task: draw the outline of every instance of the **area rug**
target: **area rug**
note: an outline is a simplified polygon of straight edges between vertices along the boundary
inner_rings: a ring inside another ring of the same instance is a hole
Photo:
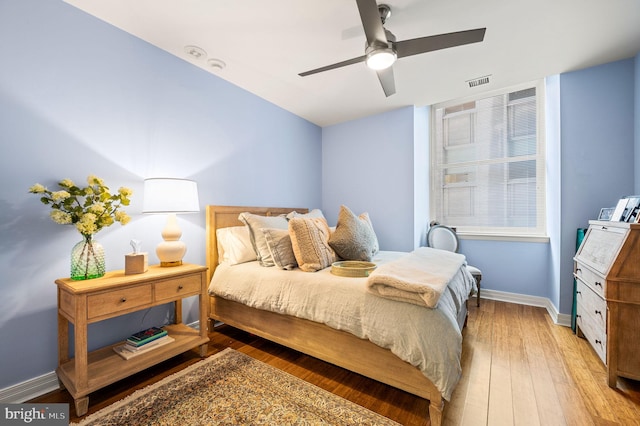
[[[239,352],[229,348],[136,392],[128,397],[86,417],[78,424],[83,426],[100,425],[266,425],[399,425],[389,419]]]

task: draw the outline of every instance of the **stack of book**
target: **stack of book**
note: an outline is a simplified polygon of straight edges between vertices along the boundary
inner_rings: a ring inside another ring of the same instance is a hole
[[[128,338],[125,343],[114,347],[114,351],[124,359],[128,359],[149,351],[174,341],[174,339],[167,334],[167,331],[157,327],[150,327],[152,328],[135,333]]]

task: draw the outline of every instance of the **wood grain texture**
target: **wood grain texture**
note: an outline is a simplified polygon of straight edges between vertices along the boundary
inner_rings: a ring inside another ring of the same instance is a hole
[[[443,425],[489,425],[487,413],[495,398],[504,399],[501,393],[511,394],[511,406],[516,407],[522,403],[515,400],[525,397],[518,391],[533,384],[533,396],[528,390],[527,398],[532,398],[526,410],[514,409],[513,424],[558,425],[640,425],[640,382],[621,378],[615,390],[608,387],[605,367],[586,340],[576,337],[569,328],[554,325],[543,308],[514,305],[484,299],[480,308],[470,305],[468,325],[464,332],[462,367],[463,376],[444,412]],[[208,355],[216,353],[228,347],[240,351],[405,425],[430,425],[424,415],[430,404],[424,399],[231,327],[222,325],[209,333]],[[194,349],[91,394],[90,414],[129,395],[139,389],[200,360],[199,351]],[[510,342],[517,333],[521,347],[510,359],[511,370],[495,375],[491,367],[492,356],[503,356],[505,338]],[[73,400],[66,390],[58,390],[30,401],[43,403],[70,402],[71,421],[79,420],[73,408]],[[535,403],[538,420],[533,419],[530,410]]]

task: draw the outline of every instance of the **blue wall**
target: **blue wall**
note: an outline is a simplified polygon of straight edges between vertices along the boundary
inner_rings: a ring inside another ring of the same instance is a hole
[[[588,226],[588,220],[597,218],[601,208],[615,206],[618,199],[634,193],[635,170],[639,165],[634,163],[634,88],[640,81],[634,81],[634,59],[629,59],[560,75],[561,105],[562,170],[561,183],[562,220],[561,229],[561,263],[560,312],[567,313],[571,310],[573,281],[572,275],[576,241],[576,228]]]
[[[377,235],[382,250],[411,251],[414,247],[414,163],[414,107],[408,107],[397,110],[323,128],[322,133],[323,144],[322,161],[322,208],[330,224],[335,224],[341,203],[345,204],[357,214],[368,211]]]
[[[312,124],[171,55],[59,1],[37,0],[3,0],[0,5],[0,122],[3,152],[0,158],[0,240],[3,248],[0,254],[0,342],[0,389],[55,370],[57,362],[56,289],[55,278],[69,276],[69,252],[80,237],[74,228],[55,224],[48,217],[50,210],[26,190],[37,181],[53,188],[58,180],[68,177],[81,184],[91,172],[103,178],[113,189],[126,185],[135,190],[131,206],[125,210],[134,218],[124,227],[117,224],[97,233],[107,252],[107,269],[122,269],[131,238],[142,240],[152,263],[158,263],[154,251],[165,217],[141,214],[143,178],[154,176],[188,177],[198,181],[202,212],[178,217],[188,249],[184,261],[205,264],[205,223],[204,208],[205,204],[300,206],[319,207],[321,203],[321,129]],[[89,347],[96,347],[122,339],[132,332],[168,320],[172,311],[166,306],[91,325]],[[185,321],[196,321],[193,298],[185,302]]]

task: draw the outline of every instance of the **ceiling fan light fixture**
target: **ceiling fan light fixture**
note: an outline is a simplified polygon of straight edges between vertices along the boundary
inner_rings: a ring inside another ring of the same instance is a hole
[[[389,48],[379,48],[371,51],[366,54],[366,64],[370,69],[377,70],[382,70],[388,68],[393,65],[397,58],[397,54],[393,49]]]

